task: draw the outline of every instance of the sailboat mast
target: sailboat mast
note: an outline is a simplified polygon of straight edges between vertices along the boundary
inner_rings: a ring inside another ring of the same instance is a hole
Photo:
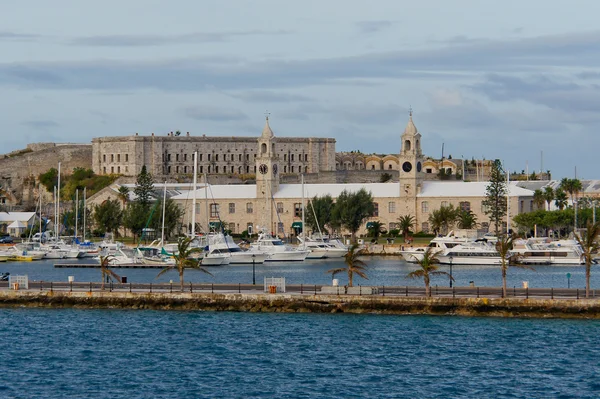
[[[207,175],[205,172],[204,176],[205,188],[205,202],[206,222],[206,233],[208,234],[210,231],[209,212],[208,193],[208,186]]]
[[[57,237],[58,227],[57,209],[57,205],[56,200],[57,200],[56,193],[56,186],[54,186],[53,191],[53,200],[54,210],[53,208],[54,214],[53,213],[54,221],[54,231],[55,237]]]
[[[162,219],[162,223],[161,240],[161,244],[160,242],[161,247],[164,246],[164,240],[165,222],[166,202],[166,191],[167,183],[165,180],[165,183],[163,193],[163,202]]]
[[[192,189],[193,193],[192,206],[192,227],[191,231],[192,235],[192,238],[195,237],[196,210],[196,199],[197,177],[197,160],[198,152],[196,151],[193,156],[194,160],[193,171],[193,185]]]
[[[39,224],[40,240],[41,242],[42,228],[42,207],[41,188],[41,184],[38,185],[39,204]]]
[[[83,227],[82,238],[84,243],[85,243],[86,233],[86,215],[87,211],[86,204],[86,187],[84,187],[83,192]]]
[[[510,173],[508,169],[506,169],[507,179],[507,213],[506,228],[507,234],[509,234],[510,226]]]
[[[57,220],[61,219],[60,218],[60,193],[61,173],[61,164],[59,161],[58,166],[58,174],[57,195]],[[56,239],[58,240],[60,233],[60,227],[58,224],[57,229],[57,234]]]
[[[78,194],[78,189],[76,189],[75,209],[75,226],[74,235],[75,239],[77,238],[78,228],[78,207],[79,203]]]
[[[303,249],[306,248],[306,238],[305,219],[305,206],[304,201],[305,203],[304,188],[304,176],[305,175],[301,174],[302,200],[302,233],[303,241],[302,239],[303,245]]]

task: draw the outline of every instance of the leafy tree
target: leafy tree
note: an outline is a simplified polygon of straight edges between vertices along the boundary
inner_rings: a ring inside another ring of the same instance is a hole
[[[101,290],[104,291],[105,287],[105,280],[109,279],[115,279],[116,281],[120,281],[120,276],[113,271],[109,269],[110,263],[114,257],[111,255],[106,256],[100,256],[100,266],[102,279]]]
[[[350,193],[345,189],[339,196],[335,205],[336,213],[342,225],[351,232],[352,238],[351,236],[352,242],[356,242],[356,233],[362,225],[365,220],[373,215],[375,208],[372,195],[363,188],[361,188],[358,192]]]
[[[369,235],[373,237],[374,239],[375,240],[379,240],[378,239],[380,235],[385,229],[385,224],[379,221],[371,221],[369,227],[368,226]]]
[[[593,223],[588,222],[585,234],[581,236],[575,232],[575,238],[581,247],[583,252],[581,256],[585,263],[586,271],[586,298],[589,298],[590,288],[591,266],[593,262],[594,254],[597,254],[600,248],[598,242],[598,238],[600,234],[600,222],[592,224]]]
[[[131,202],[127,208],[124,212],[123,217],[123,223],[124,227],[130,230],[134,236],[134,240],[139,236],[140,236],[148,221],[149,210],[142,204],[135,202]]]
[[[560,188],[558,188],[555,192],[555,206],[556,206],[561,210],[565,209],[567,205],[567,196],[565,192]]]
[[[178,248],[177,253],[173,255],[175,261],[175,265],[170,265],[165,268],[158,274],[156,278],[173,269],[177,270],[179,275],[180,281],[181,291],[184,292],[184,272],[186,268],[193,268],[212,276],[212,274],[200,266],[200,259],[192,258],[193,255],[202,251],[202,249],[197,247],[189,248],[193,238],[187,237],[180,237],[178,241]]]
[[[490,181],[486,188],[486,199],[482,201],[482,205],[485,207],[485,213],[490,219],[494,226],[495,235],[498,236],[500,231],[500,225],[507,212],[507,195],[508,189],[500,160],[495,160],[492,165],[491,170]]]
[[[411,215],[403,215],[398,219],[399,221],[399,228],[402,232],[405,243],[406,242],[411,232],[411,228],[415,226],[416,221],[415,217]]]
[[[343,272],[347,272],[348,276],[348,286],[353,288],[353,279],[354,273],[365,279],[369,279],[366,274],[367,264],[363,260],[359,259],[364,253],[365,249],[358,249],[358,244],[353,244],[349,249],[344,258],[345,260],[346,267],[338,268],[329,270],[325,273],[332,275],[332,279],[337,273]]]
[[[152,174],[148,173],[145,164],[137,177],[136,184],[134,190],[136,197],[136,202],[140,204],[145,208],[149,207],[152,192],[154,188],[154,184]]]
[[[39,175],[38,178],[39,182],[45,187],[48,192],[52,192],[53,191],[55,186],[57,186],[58,180],[58,170],[54,168],[51,168],[46,172]]]
[[[104,232],[112,232],[116,234],[123,221],[123,212],[117,199],[108,199],[108,200],[99,205],[95,205],[93,215],[94,221],[99,231]]]
[[[547,204],[547,210],[550,210],[550,206],[555,197],[555,194],[553,188],[549,186],[546,186],[544,189],[543,195],[544,199]]]
[[[429,297],[431,296],[430,284],[430,280],[431,276],[436,275],[446,275],[453,281],[454,281],[453,277],[446,272],[438,270],[438,266],[439,260],[437,257],[438,252],[433,250],[431,247],[428,247],[423,254],[423,259],[417,259],[417,263],[421,268],[407,274],[407,277],[413,279],[419,278],[423,278],[424,280],[426,292],[426,296]]]
[[[182,208],[171,199],[167,197],[165,209],[165,239],[168,240],[171,235],[176,231],[181,224],[181,222],[184,212]],[[162,229],[162,197],[155,206],[155,211],[152,216],[150,227],[154,229],[158,232]],[[227,225],[224,221],[219,223],[223,223],[223,226],[226,230]]]
[[[540,189],[536,189],[534,192],[533,197],[533,202],[536,208],[540,209],[544,206],[545,202],[544,192]]]
[[[325,226],[330,224],[332,217],[332,210],[335,204],[331,196],[329,194],[322,197],[317,196],[313,197],[306,209],[305,216],[305,221],[308,227],[313,231],[319,231],[319,227],[323,230],[325,230]]]
[[[458,228],[463,229],[473,229],[477,227],[477,217],[472,210],[458,210],[457,215],[457,224]]]

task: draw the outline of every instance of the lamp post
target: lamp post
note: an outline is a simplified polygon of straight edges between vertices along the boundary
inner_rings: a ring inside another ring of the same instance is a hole
[[[255,254],[252,254],[252,271],[253,281],[253,285],[256,285],[255,274]]]
[[[449,257],[450,267],[450,274],[449,287],[452,288],[453,286],[452,268],[453,262],[453,256],[451,256]]]

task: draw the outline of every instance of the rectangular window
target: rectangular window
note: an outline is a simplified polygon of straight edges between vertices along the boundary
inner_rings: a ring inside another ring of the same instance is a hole
[[[111,174],[114,174],[114,167],[111,167]]]
[[[462,201],[461,203],[460,201],[460,209],[463,211],[470,211],[471,207],[470,206],[470,202],[466,201]]]
[[[283,212],[283,204],[282,202],[278,202],[276,207],[277,211],[277,213],[282,214]]]
[[[200,174],[204,173],[203,170],[203,166],[199,166],[199,172]]]
[[[184,173],[188,174],[187,173],[187,166],[184,166]]]
[[[388,212],[391,213],[395,213],[396,211],[396,206],[395,202],[389,202],[388,207]]]
[[[242,160],[242,154],[239,154],[238,160],[241,162]]]
[[[375,217],[378,217],[379,215],[379,208],[378,203],[374,203],[374,208],[373,215],[371,216]]]
[[[236,227],[235,223],[229,223],[229,227],[228,228],[232,234],[235,234],[236,233],[235,228]]]
[[[167,157],[167,161],[171,161],[171,154],[168,154]]]
[[[306,154],[304,154],[304,161],[306,162],[308,159],[308,155]]]
[[[179,171],[179,166],[176,166],[176,172],[178,175]]]
[[[211,159],[211,154],[207,154],[207,159],[210,163]]]
[[[196,215],[200,215],[201,209],[201,203],[196,203]]]
[[[219,216],[219,204],[213,204],[210,204],[210,217],[213,218],[218,218]]]
[[[235,212],[235,203],[229,203],[229,212],[230,214],[234,214]]]
[[[117,154],[117,162],[120,162],[121,160],[121,154]]]
[[[184,158],[184,161],[187,161],[187,153],[183,154]]]
[[[176,161],[179,161],[179,154],[176,154]]]
[[[441,201],[441,207],[448,207],[448,201]]]
[[[427,201],[423,201],[421,204],[422,210],[421,208],[422,213],[427,213],[429,212],[428,203]]]
[[[199,161],[202,161],[203,157],[203,154],[199,154]]]
[[[111,162],[114,162],[114,154],[111,154]]]
[[[277,226],[277,230],[278,234],[283,234],[284,232],[284,224],[282,222],[278,222]]]
[[[294,216],[297,217],[301,217],[302,215],[302,204],[300,203],[294,203]]]
[[[253,212],[253,203],[249,202],[246,205],[246,212],[250,214],[254,213]]]
[[[246,161],[249,161],[249,154],[246,154]]]
[[[117,169],[117,173],[121,174],[119,173],[121,173],[120,166],[118,166]]]
[[[129,162],[129,158],[128,154],[125,154],[125,162]]]
[[[106,167],[103,167],[103,173],[106,174]]]
[[[219,161],[219,157],[218,154],[215,154],[215,161],[218,162]]]
[[[103,162],[106,162],[106,154],[103,154]]]
[[[125,166],[125,171],[127,174],[128,170],[128,166]]]
[[[421,228],[422,232],[427,233],[429,232],[429,223],[427,222],[423,222]]]

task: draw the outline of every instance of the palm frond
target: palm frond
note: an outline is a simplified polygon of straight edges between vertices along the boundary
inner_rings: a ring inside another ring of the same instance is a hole
[[[424,277],[426,273],[424,270],[420,269],[409,273],[407,275],[408,278],[415,279]]]
[[[338,268],[336,269],[331,269],[325,272],[327,274],[332,274],[332,276],[334,276],[339,273],[347,271],[346,270],[346,268]]]
[[[175,267],[170,265],[166,267],[159,272],[155,278],[156,279],[158,278],[169,271],[175,269]]]

